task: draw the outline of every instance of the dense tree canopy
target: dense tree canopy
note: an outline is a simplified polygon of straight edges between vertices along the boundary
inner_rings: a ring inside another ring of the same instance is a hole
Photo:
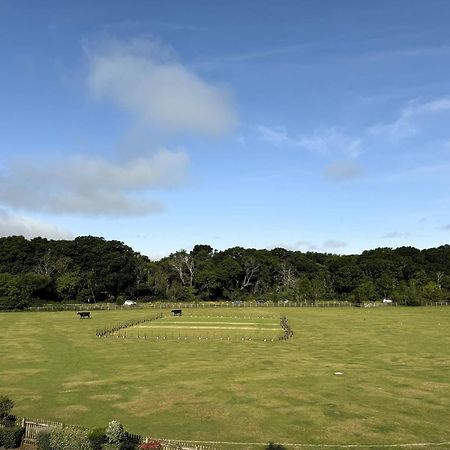
[[[31,305],[52,302],[74,303],[112,301],[122,302],[126,297],[144,301],[169,300],[177,301],[200,300],[287,300],[299,302],[314,302],[322,300],[347,300],[355,302],[374,301],[389,297],[400,303],[414,305],[426,302],[447,300],[450,292],[450,245],[420,251],[414,247],[382,248],[366,251],[359,255],[339,255],[323,253],[292,251],[280,248],[259,250],[236,247],[218,251],[207,245],[197,245],[190,251],[180,250],[158,261],[152,261],[118,241],[109,241],[99,237],[79,237],[73,240],[49,240],[42,238],[28,240],[20,236],[0,238],[0,309],[20,309]]]

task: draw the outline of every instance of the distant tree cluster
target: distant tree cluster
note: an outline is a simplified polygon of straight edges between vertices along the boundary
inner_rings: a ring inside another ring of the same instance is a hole
[[[412,247],[380,248],[364,252],[360,255],[339,255],[324,253],[292,251],[280,248],[269,250],[246,249],[238,246],[220,252],[207,245],[196,245],[191,252],[180,250],[158,261],[152,261],[119,241],[109,241],[99,237],[79,237],[73,240],[50,240],[39,238],[28,240],[20,236],[0,238],[0,309],[21,309],[28,306],[51,302],[79,303],[96,302],[122,302],[127,298],[143,301],[240,300],[283,300],[312,303],[323,300],[345,300],[355,302],[367,302],[390,298],[401,304],[416,305],[428,302],[447,301],[450,294],[450,245],[421,250]]]

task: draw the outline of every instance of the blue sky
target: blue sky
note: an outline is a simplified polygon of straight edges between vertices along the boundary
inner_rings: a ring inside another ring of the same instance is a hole
[[[220,249],[236,246],[356,253],[370,248],[409,245],[424,248],[448,243],[450,232],[450,3],[446,1],[252,1],[42,1],[0,0],[0,234],[68,238],[80,235],[96,235],[124,242],[154,259],[203,242]]]

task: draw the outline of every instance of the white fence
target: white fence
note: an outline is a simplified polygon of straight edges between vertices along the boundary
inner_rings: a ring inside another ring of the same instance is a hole
[[[64,426],[62,423],[45,420],[23,418],[20,421],[21,426],[25,429],[23,439],[23,444],[30,444],[35,446],[37,442],[37,436],[40,431],[58,427],[60,428]],[[150,442],[153,440],[158,440],[162,446],[162,450],[219,450],[218,447],[209,445],[184,441],[163,439],[143,438],[140,435],[130,434],[131,437],[138,441],[146,442]]]
[[[25,308],[29,311],[78,311],[83,310],[87,311],[104,310],[124,310],[149,309],[204,309],[227,308],[267,308],[272,307],[287,308],[314,307],[318,308],[322,307],[327,308],[350,307],[355,305],[347,301],[325,301],[316,303],[283,301],[279,302],[265,302],[243,301],[236,302],[228,301],[226,302],[169,302],[139,303],[132,306],[118,305],[114,303],[78,304],[51,304],[40,306]]]
[[[54,427],[62,427],[63,425],[62,423],[49,421],[45,421],[34,419],[25,419],[24,417],[21,421],[21,425],[25,430],[23,439],[24,443],[32,444],[36,443],[37,436],[40,431]]]

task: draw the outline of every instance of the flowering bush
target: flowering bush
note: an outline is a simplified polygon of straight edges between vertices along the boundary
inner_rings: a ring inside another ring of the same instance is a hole
[[[116,421],[110,421],[105,431],[105,434],[107,438],[109,443],[115,444],[119,444],[120,443],[124,440],[125,436],[125,432],[123,426],[120,422]]]
[[[139,445],[139,450],[160,450],[162,449],[162,445],[160,441],[154,440],[147,443],[143,443]]]

